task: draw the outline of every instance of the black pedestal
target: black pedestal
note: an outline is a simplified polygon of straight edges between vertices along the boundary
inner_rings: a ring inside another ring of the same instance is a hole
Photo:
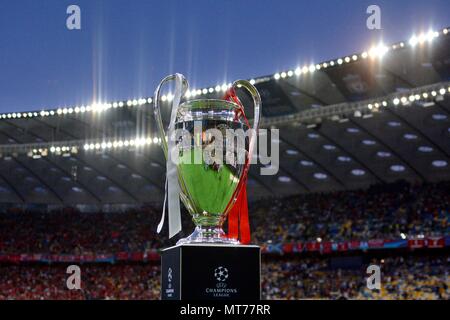
[[[162,267],[161,272],[161,300],[220,300],[227,299],[260,300],[260,248],[256,246],[230,245],[200,244],[190,244],[171,247],[162,251],[161,260]]]

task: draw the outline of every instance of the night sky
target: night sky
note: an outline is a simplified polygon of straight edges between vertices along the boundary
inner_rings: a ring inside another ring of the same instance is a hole
[[[185,74],[193,87],[198,88],[229,82],[238,78],[252,78],[365,50],[380,42],[389,43],[408,39],[415,33],[450,26],[450,0],[425,1],[399,0],[380,1],[350,0],[279,1],[259,0],[182,0],[178,1],[120,0],[0,0],[0,112],[34,110],[89,104],[95,101],[110,101],[151,96],[159,80],[169,73],[180,72]],[[367,8],[371,3],[381,6],[382,31],[366,29]],[[67,30],[66,25],[66,9],[71,3],[81,7],[81,30]]]

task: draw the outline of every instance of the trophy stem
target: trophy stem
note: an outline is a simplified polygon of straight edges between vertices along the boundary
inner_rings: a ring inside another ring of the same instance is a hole
[[[180,239],[177,243],[177,245],[183,244],[198,243],[206,243],[227,244],[239,244],[239,240],[228,238],[220,226],[215,226],[211,227],[207,226],[196,226],[195,230],[191,235],[186,238]]]

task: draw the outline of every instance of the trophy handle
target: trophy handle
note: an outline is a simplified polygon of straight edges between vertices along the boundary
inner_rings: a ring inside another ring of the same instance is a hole
[[[245,80],[236,80],[232,85],[233,89],[240,87],[244,88],[249,92],[252,97],[254,104],[254,111],[253,128],[252,138],[249,142],[249,161],[250,161],[252,154],[257,132],[259,127],[261,107],[261,98],[259,93],[255,86],[250,83],[249,81]]]
[[[177,73],[165,77],[159,84],[156,89],[154,95],[154,113],[160,137],[161,137],[161,143],[164,154],[166,159],[168,158],[168,145],[166,139],[166,135],[163,124],[161,115],[160,106],[160,93],[162,86],[166,83],[170,81],[176,80],[181,81],[182,85],[181,88],[180,97],[182,97],[188,89],[189,85],[187,79],[181,74]],[[176,91],[174,95],[178,94]]]

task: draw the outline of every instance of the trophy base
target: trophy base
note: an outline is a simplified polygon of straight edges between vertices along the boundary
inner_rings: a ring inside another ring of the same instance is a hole
[[[162,250],[161,255],[161,300],[168,300],[248,300],[255,301],[260,300],[261,287],[260,270],[261,258],[259,246],[248,245],[204,244],[188,244],[186,245],[179,245]]]
[[[191,235],[185,238],[180,239],[177,243],[177,245],[185,244],[208,243],[238,245],[241,243],[237,240],[232,238],[228,238],[224,232],[220,227],[205,227],[197,226],[194,231]]]

